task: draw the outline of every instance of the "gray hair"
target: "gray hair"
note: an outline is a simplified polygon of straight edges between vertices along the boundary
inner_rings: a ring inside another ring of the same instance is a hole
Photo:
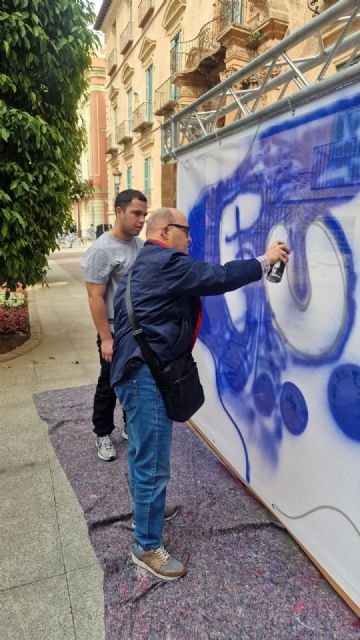
[[[146,235],[148,236],[154,228],[161,226],[162,223],[169,224],[174,223],[176,220],[174,213],[170,209],[166,207],[161,207],[154,210],[150,216],[146,220]]]

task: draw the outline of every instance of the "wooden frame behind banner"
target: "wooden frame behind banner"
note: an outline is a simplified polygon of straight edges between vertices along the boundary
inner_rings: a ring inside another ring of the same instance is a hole
[[[351,599],[328,573],[315,559],[288,528],[285,522],[281,520],[278,516],[261,498],[248,484],[244,479],[214,445],[204,434],[193,419],[187,420],[187,422],[201,439],[207,447],[229,471],[232,475],[240,480],[254,497],[280,522],[295,541],[301,548],[338,594],[347,604],[360,619],[360,607]]]

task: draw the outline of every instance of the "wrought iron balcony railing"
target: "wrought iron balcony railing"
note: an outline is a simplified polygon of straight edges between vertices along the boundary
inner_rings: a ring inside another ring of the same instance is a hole
[[[106,153],[114,153],[118,151],[117,144],[117,135],[112,134],[108,134],[106,137]]]
[[[118,141],[117,139],[118,144],[123,144],[131,141],[133,137],[132,126],[132,120],[126,120],[121,123],[120,124],[118,128]]]
[[[175,44],[171,50],[170,59],[170,67],[172,76],[180,72],[190,72],[196,70],[202,62],[211,57],[218,52],[221,47],[218,37],[224,30],[234,24],[242,24],[243,18],[243,0],[220,0],[219,10],[219,14],[214,18],[205,24],[194,39]]]
[[[190,72],[196,70],[202,61],[213,55],[219,50],[221,45],[216,39],[219,32],[219,18],[217,17],[205,24],[195,38],[191,40],[178,43],[173,46],[170,53],[170,63],[171,77],[180,72]]]
[[[154,11],[154,0],[141,0],[138,6],[138,25],[141,29],[144,26],[151,15]]]
[[[113,48],[108,58],[107,63],[107,74],[110,75],[115,71],[117,64],[117,52],[116,48]]]
[[[129,49],[133,42],[133,22],[129,22],[123,31],[120,36],[120,52],[121,54],[125,54],[128,49]]]
[[[133,131],[140,131],[147,128],[152,126],[153,120],[153,106],[151,102],[144,102],[134,111],[133,116]]]
[[[171,82],[169,77],[162,85],[155,90],[154,99],[154,115],[166,115],[170,111],[174,109],[178,104],[178,88]]]

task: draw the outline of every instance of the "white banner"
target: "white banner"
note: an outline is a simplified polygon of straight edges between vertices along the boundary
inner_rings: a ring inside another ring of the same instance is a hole
[[[191,254],[195,259],[218,263],[261,255],[274,239],[287,240],[293,253],[281,283],[275,285],[265,280],[222,296],[203,299],[204,320],[195,353],[206,395],[206,405],[193,417],[201,432],[271,509],[356,605],[360,607],[360,323],[356,303],[360,296],[360,91],[359,84],[267,122],[181,155],[178,164],[178,207],[188,215],[192,239]]]

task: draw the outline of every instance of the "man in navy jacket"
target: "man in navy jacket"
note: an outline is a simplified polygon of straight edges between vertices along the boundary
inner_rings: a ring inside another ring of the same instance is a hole
[[[147,240],[134,263],[131,284],[131,299],[135,314],[150,346],[162,368],[192,348],[201,323],[201,309],[200,296],[219,295],[258,280],[279,260],[288,261],[289,248],[283,243],[277,242],[269,247],[263,256],[246,260],[234,260],[222,266],[194,261],[187,255],[191,238],[186,216],[176,209],[161,208],[153,212],[147,222]],[[163,580],[175,580],[186,573],[186,567],[167,552],[162,543],[166,488],[170,475],[170,461],[172,430],[172,422],[167,416],[162,396],[134,338],[126,310],[125,295],[127,277],[123,277],[114,299],[115,334],[111,375],[111,382],[127,416],[128,439],[129,483],[135,520],[135,541],[132,551],[132,561]]]

